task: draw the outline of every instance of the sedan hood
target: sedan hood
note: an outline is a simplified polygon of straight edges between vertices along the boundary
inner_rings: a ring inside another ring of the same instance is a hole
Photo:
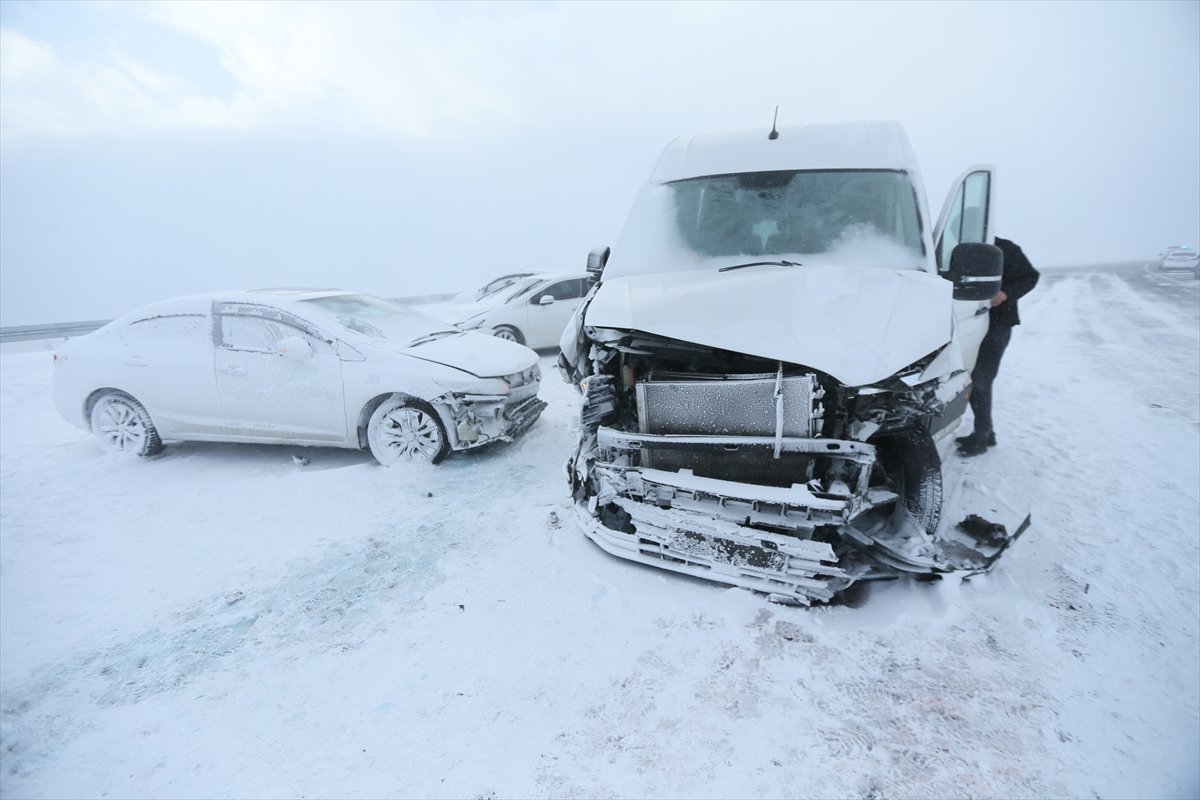
[[[604,281],[586,311],[585,325],[635,330],[740,353],[802,365],[822,371],[848,386],[868,385],[883,380],[947,343],[952,335],[952,283],[925,272],[837,266],[802,267],[760,266],[722,273],[714,270],[635,275]]]
[[[479,333],[467,332],[442,337],[400,350],[404,354],[415,358],[456,368],[481,378],[500,377],[523,371],[534,365],[538,359],[537,353],[525,346]]]

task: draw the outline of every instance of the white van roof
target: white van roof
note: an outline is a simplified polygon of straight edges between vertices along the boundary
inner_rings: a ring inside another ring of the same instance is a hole
[[[696,177],[764,171],[846,169],[892,169],[916,173],[916,160],[903,128],[898,122],[879,121],[875,122],[853,122],[779,128],[779,138],[769,139],[767,129],[684,137],[674,140],[662,155],[651,178],[651,182],[666,182]]]

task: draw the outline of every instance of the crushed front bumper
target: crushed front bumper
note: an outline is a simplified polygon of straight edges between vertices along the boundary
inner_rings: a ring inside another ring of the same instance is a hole
[[[947,490],[942,523],[931,536],[902,508],[869,527],[861,527],[861,511],[896,506],[896,494],[875,488],[839,497],[813,491],[803,485],[772,487],[696,476],[688,470],[670,471],[600,462],[590,464],[597,494],[576,504],[575,515],[582,532],[607,553],[636,562],[768,594],[774,600],[805,605],[826,602],[855,581],[896,577],[905,573],[970,575],[989,571],[1000,556],[1030,525],[1029,515],[1018,514],[999,499],[966,482]]]

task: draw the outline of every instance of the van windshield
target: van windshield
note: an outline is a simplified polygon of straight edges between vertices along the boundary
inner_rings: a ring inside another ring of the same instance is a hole
[[[800,171],[792,170],[719,175],[681,180],[647,187],[638,198],[606,273],[611,276],[689,269],[710,269],[750,260],[789,259],[806,264],[849,264],[895,268],[919,268],[924,252],[917,197],[908,173],[896,170],[846,170]]]

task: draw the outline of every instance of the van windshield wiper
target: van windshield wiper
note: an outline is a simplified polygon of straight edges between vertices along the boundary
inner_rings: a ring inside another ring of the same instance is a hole
[[[776,260],[774,261],[759,261],[740,264],[727,266],[718,269],[719,272],[725,272],[745,268],[764,265],[794,267],[803,266],[801,263],[784,260]]]

